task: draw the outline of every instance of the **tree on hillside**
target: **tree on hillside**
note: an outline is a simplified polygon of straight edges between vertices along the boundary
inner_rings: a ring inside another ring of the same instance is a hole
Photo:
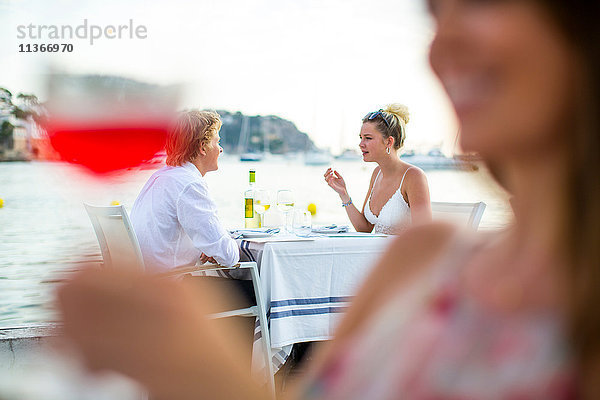
[[[20,104],[15,104],[12,93],[7,88],[0,87],[0,117],[3,116],[13,115],[16,119],[26,120],[30,116],[38,123],[42,122],[42,119],[45,117],[46,113],[44,106],[40,103],[38,97],[33,94],[19,93],[16,97]]]
[[[0,87],[0,116],[8,114],[12,114],[12,113],[14,106],[12,102],[12,93],[8,90],[2,87]]]
[[[19,93],[17,96],[17,100],[18,99],[28,106],[37,106],[40,104],[38,99],[36,95],[32,94]]]
[[[20,103],[19,105],[14,105],[14,109],[13,114],[16,118],[26,120],[30,115],[38,124],[43,122],[42,120],[46,113],[45,109],[38,99],[36,95],[32,94],[20,93],[16,96]]]
[[[0,147],[4,147],[8,149],[12,149],[14,145],[14,140],[13,135],[14,127],[8,120],[4,120],[0,126]]]
[[[13,99],[15,99],[10,91],[6,88],[0,87],[0,149],[12,149],[14,146],[14,139],[13,135],[15,127],[9,118],[11,115],[20,120],[26,120],[32,117],[39,125],[46,116],[46,110],[35,95],[31,94],[20,93],[15,97],[19,104],[15,104]]]

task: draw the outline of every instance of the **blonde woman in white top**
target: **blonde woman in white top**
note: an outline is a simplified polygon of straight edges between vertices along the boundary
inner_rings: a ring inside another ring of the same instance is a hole
[[[423,170],[401,160],[398,153],[404,143],[406,136],[406,125],[410,119],[406,105],[392,104],[383,109],[368,113],[363,119],[363,123],[360,133],[360,148],[365,162],[374,162],[378,164],[373,172],[367,194],[361,210],[356,207],[348,193],[345,181],[339,173],[330,168],[323,174],[329,186],[337,192],[352,224],[357,231],[392,234],[400,231],[412,223],[423,223],[431,220],[431,210],[427,180]]]

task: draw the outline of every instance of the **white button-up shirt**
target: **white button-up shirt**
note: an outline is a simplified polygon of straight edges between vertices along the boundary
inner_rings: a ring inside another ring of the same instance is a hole
[[[150,269],[166,270],[183,265],[195,264],[202,252],[213,258],[220,264],[226,266],[235,265],[239,260],[239,248],[218,220],[216,205],[209,195],[207,184],[200,171],[190,162],[178,167],[165,166],[153,174],[142,189],[135,202],[131,214],[131,221],[139,242],[145,265]]]

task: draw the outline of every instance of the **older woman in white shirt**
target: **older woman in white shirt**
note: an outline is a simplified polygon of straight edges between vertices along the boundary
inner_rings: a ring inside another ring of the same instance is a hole
[[[182,113],[169,133],[166,146],[167,158],[167,165],[154,173],[143,187],[134,204],[131,214],[132,225],[138,239],[146,267],[152,270],[165,270],[184,265],[195,264],[198,260],[216,262],[225,266],[231,266],[239,262],[239,250],[235,241],[231,238],[218,219],[216,205],[210,196],[204,176],[207,172],[218,170],[218,158],[222,150],[219,143],[220,116],[214,112],[191,110]]]

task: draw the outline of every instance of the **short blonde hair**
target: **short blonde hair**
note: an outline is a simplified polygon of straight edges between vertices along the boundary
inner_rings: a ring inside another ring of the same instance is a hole
[[[206,146],[219,131],[222,124],[220,117],[216,112],[210,111],[202,111],[193,109],[182,111],[169,130],[166,143],[166,153],[167,155],[166,164],[170,166],[179,166],[185,163],[196,159],[202,146]]]

